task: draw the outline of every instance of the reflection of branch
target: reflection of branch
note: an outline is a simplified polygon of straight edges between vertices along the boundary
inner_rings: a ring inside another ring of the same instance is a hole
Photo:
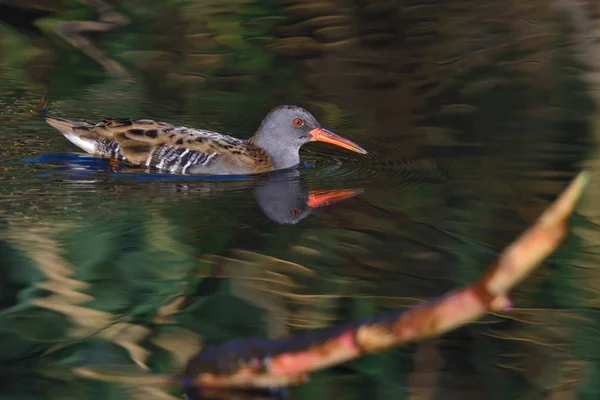
[[[584,74],[584,77],[592,87],[588,92],[592,95],[597,103],[600,101],[598,97],[598,87],[600,83],[598,76],[600,65],[599,61],[600,53],[598,46],[599,34],[595,29],[593,21],[587,17],[584,4],[576,0],[554,0],[555,5],[563,10],[570,21],[573,32],[574,46],[578,51],[577,57],[591,69],[591,73]]]
[[[82,0],[82,2],[90,5],[95,8],[99,15],[99,21],[71,21],[63,22],[60,26],[60,32],[65,39],[72,45],[78,48],[83,52],[101,65],[105,70],[120,73],[125,72],[125,69],[117,62],[111,59],[90,40],[84,36],[85,34],[104,33],[112,31],[119,25],[126,25],[130,23],[129,19],[125,16],[117,12],[107,3],[101,0]]]
[[[380,351],[406,343],[442,334],[481,317],[487,311],[507,310],[512,306],[508,296],[509,291],[531,273],[536,266],[556,248],[567,233],[567,221],[588,180],[588,173],[581,173],[561,195],[539,218],[537,222],[501,253],[498,259],[490,265],[484,275],[476,282],[449,293],[439,299],[430,301],[406,310],[398,310],[360,322],[312,332],[278,340],[242,339],[204,348],[198,355],[190,360],[185,374],[190,383],[202,387],[237,387],[241,388],[286,386],[303,382],[306,378],[306,374],[356,358],[364,354]]]
[[[595,29],[593,21],[586,15],[585,7],[579,0],[555,0],[554,2],[557,7],[563,9],[570,21],[575,33],[575,44],[579,49],[581,53],[581,57],[593,68],[598,66],[598,50],[597,45],[598,39],[598,34]]]

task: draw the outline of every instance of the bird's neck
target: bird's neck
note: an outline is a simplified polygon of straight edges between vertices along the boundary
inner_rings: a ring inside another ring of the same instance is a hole
[[[299,150],[296,146],[287,146],[283,143],[273,140],[269,140],[263,135],[258,132],[250,139],[250,143],[264,150],[271,158],[275,169],[287,169],[296,166],[300,163]]]

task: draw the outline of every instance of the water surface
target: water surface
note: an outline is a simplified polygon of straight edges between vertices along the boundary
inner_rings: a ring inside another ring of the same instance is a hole
[[[125,71],[116,71],[48,33],[57,21],[93,18],[91,5],[81,4],[38,12],[34,5],[17,10],[40,21],[41,31],[31,30],[27,20],[3,18],[0,63],[0,222],[0,395],[8,399],[44,398],[161,399],[185,398],[180,388],[155,386],[132,378],[177,373],[200,345],[253,334],[273,338],[348,321],[395,307],[408,306],[476,279],[498,252],[535,219],[581,168],[597,166],[595,107],[588,66],[581,63],[568,16],[546,2],[492,2],[478,8],[468,1],[396,7],[384,2],[367,2],[350,14],[347,8],[287,8],[256,1],[242,7],[236,17],[182,1],[147,10],[135,2],[120,10],[132,21],[101,37],[106,59],[120,63]],[[441,337],[368,357],[314,375],[310,382],[290,390],[291,399],[597,398],[598,269],[595,182],[573,221],[573,232],[555,254],[513,292],[514,311],[489,317]],[[299,170],[274,178],[218,178],[170,176],[123,165],[116,169],[107,162],[83,154],[31,112],[45,92],[56,114],[69,118],[147,117],[249,137],[267,111],[276,104],[293,103],[306,107],[327,127],[359,144],[370,152],[364,156],[323,144],[304,145]],[[355,190],[346,200],[314,209],[305,204],[310,192],[343,189]],[[323,10],[346,18],[347,36],[336,39],[345,29],[322,31]],[[86,378],[77,373],[82,367],[104,369],[123,379],[105,381]]]

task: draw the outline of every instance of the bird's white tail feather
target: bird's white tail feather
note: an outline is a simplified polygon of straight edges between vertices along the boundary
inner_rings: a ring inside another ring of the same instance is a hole
[[[86,132],[85,128],[89,128],[89,124],[85,123],[86,122],[73,121],[56,117],[52,117],[46,116],[46,122],[51,126],[58,130],[72,143],[89,154],[95,154],[97,146],[96,140],[88,136],[83,136],[80,134]],[[77,128],[84,128],[82,129],[75,129]]]
[[[96,154],[96,140],[79,136],[71,132],[63,132],[63,135],[72,143],[86,152],[90,154]]]

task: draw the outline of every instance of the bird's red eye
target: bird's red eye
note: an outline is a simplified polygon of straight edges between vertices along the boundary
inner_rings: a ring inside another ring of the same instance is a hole
[[[295,118],[293,121],[294,126],[299,127],[303,125],[304,123],[304,121],[300,118]]]
[[[292,216],[296,216],[301,212],[297,209],[292,209],[291,208],[290,213]]]

